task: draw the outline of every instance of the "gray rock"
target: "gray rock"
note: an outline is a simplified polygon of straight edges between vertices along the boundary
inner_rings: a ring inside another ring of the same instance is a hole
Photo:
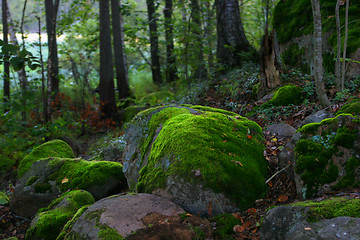
[[[301,123],[299,127],[303,126],[310,123],[320,122],[325,119],[329,118],[333,118],[334,116],[335,115],[326,110],[321,110],[305,118],[303,122]]]
[[[298,206],[281,206],[269,210],[265,216],[260,229],[260,239],[265,240],[275,240],[279,239],[284,240],[331,240],[336,239],[353,240],[360,239],[360,218],[342,217],[321,220],[317,222],[310,222],[306,221],[309,208]]]
[[[105,239],[98,236],[102,229],[109,228],[114,229],[120,236],[125,237],[129,236],[130,234],[146,227],[142,220],[145,216],[151,213],[157,213],[168,216],[172,216],[186,212],[174,203],[164,198],[155,195],[140,193],[142,194],[126,195],[116,195],[100,200],[87,209],[76,222],[66,237],[77,236],[90,240],[101,239]]]
[[[279,124],[275,124],[271,125],[267,128],[266,132],[270,132],[273,135],[275,135],[282,138],[291,138],[294,134],[296,130],[295,128],[288,124],[280,123]]]

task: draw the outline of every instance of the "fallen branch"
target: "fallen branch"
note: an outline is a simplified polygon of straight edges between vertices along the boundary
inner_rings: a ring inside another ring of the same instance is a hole
[[[266,179],[266,184],[270,181],[276,176],[283,171],[288,168],[291,164],[288,165],[282,169],[278,171],[267,180]]]

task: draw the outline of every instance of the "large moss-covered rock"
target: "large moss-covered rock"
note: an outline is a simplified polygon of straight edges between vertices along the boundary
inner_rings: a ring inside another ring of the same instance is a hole
[[[255,123],[234,113],[218,109],[199,106],[184,106],[180,107],[161,107],[145,110],[137,115],[126,130],[125,139],[128,143],[124,151],[124,172],[128,180],[130,189],[148,193],[155,192],[161,195],[169,196],[184,209],[193,213],[207,213],[212,210],[215,214],[224,211],[233,211],[247,208],[252,205],[255,200],[264,196],[266,189],[265,181],[267,164],[263,156],[264,145],[261,128]]]
[[[264,240],[276,239],[293,240],[329,239],[345,239],[349,240],[354,239],[360,239],[360,232],[357,230],[360,223],[360,199],[342,198],[334,198],[319,202],[301,202],[287,206],[282,206],[271,209],[265,215],[260,228],[260,238]]]
[[[26,171],[30,169],[31,165],[36,161],[40,160],[41,159],[52,157],[65,158],[73,158],[75,157],[73,152],[70,146],[65,142],[61,140],[54,140],[47,142],[35,148],[20,162],[18,170],[18,176],[19,178],[24,175]]]
[[[58,199],[53,200],[49,206],[39,211],[36,216],[32,221],[30,227],[27,232],[25,239],[34,240],[52,240],[56,239],[66,223],[73,217],[78,210],[80,208],[87,205],[93,204],[95,201],[93,197],[89,192],[81,190],[76,190],[74,191],[66,192],[62,194]]]
[[[360,99],[358,99],[351,101],[352,102],[346,104],[342,107],[339,110],[336,114],[336,115],[345,114],[345,113],[355,115],[360,115]]]
[[[44,207],[59,194],[70,189],[83,189],[89,191],[97,200],[122,191],[127,187],[126,179],[122,171],[122,166],[119,162],[96,161],[87,161],[80,159],[49,158],[36,161],[32,166],[21,178],[16,185],[14,189],[14,194],[11,200],[10,208],[20,216],[30,217],[34,215],[40,208]]]
[[[264,108],[272,106],[286,106],[292,104],[297,105],[302,103],[303,99],[302,92],[302,88],[294,85],[285,85],[285,86],[278,88],[271,99],[263,104],[262,105],[263,109]]]
[[[298,130],[303,134],[301,140],[297,142],[295,149],[296,160],[296,164],[295,168],[297,189],[299,197],[306,198],[315,196],[320,193],[333,189],[337,190],[351,187],[358,186],[360,182],[360,123],[359,118],[349,115],[340,115],[335,118],[326,119],[318,123],[311,123],[303,126]]]

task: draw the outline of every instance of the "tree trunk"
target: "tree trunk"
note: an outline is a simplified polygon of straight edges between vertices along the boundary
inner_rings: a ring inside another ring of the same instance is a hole
[[[166,82],[174,82],[177,78],[176,72],[177,72],[176,62],[176,58],[173,52],[174,48],[173,33],[173,19],[172,21],[173,7],[172,0],[165,0],[165,7],[163,11],[164,12],[165,24],[165,28],[166,50]]]
[[[214,28],[215,30],[214,21],[214,8],[211,6],[210,1],[205,1],[205,7],[206,11],[205,13],[206,15],[204,19],[204,38],[206,42],[206,46],[209,50],[207,56],[208,68],[208,72],[212,72],[214,68],[215,59],[214,58],[213,50],[216,43],[214,41]]]
[[[320,105],[324,108],[329,107],[330,103],[326,94],[324,86],[323,77],[323,69],[322,46],[322,27],[320,7],[320,0],[311,0],[313,14],[314,28],[314,58],[315,76],[315,80],[316,92],[319,99]]]
[[[149,27],[151,55],[151,65],[153,80],[154,84],[160,85],[162,84],[161,73],[160,62],[159,51],[158,40],[157,25],[156,10],[154,0],[146,0],[148,12]]]
[[[3,99],[4,103],[7,103],[10,99],[10,66],[9,59],[5,57],[4,60],[4,75],[3,82],[4,80],[3,87]],[[8,10],[7,9],[7,0],[2,0],[2,15],[3,35],[3,39],[5,44],[8,44],[8,36],[9,32],[8,27],[8,19],[7,14]],[[9,110],[6,106],[3,112],[7,112]]]
[[[114,83],[113,63],[112,56],[111,40],[110,23],[110,12],[109,0],[100,0],[100,63],[100,83],[99,87],[100,93],[100,108],[103,118],[115,118],[117,113],[117,109],[116,105]]]
[[[119,96],[119,99],[124,99],[132,95],[131,93],[128,81],[128,75],[126,63],[126,59],[124,49],[124,39],[122,31],[122,17],[121,19],[119,0],[111,0],[112,20],[113,40],[114,46],[115,66],[116,72],[117,88]]]
[[[51,99],[59,92],[59,70],[58,63],[59,65],[58,57],[57,44],[56,33],[56,29],[57,13],[59,5],[59,0],[55,0],[55,2],[52,0],[45,0],[46,22],[47,33],[48,39],[48,91],[50,91]]]
[[[335,80],[337,91],[340,91],[341,87],[341,65],[340,61],[341,49],[341,38],[340,19],[339,13],[340,9],[340,4],[341,0],[337,0],[335,11],[336,21],[337,39],[337,51],[336,55],[335,72]]]
[[[223,65],[223,67],[235,67],[241,65],[241,53],[250,51],[252,49],[245,35],[240,16],[238,0],[216,0],[217,16],[217,58],[219,63]]]
[[[258,98],[262,97],[271,90],[281,85],[280,74],[283,70],[283,64],[280,57],[279,51],[279,47],[277,42],[276,33],[274,30],[270,33],[265,29],[265,35],[263,36],[260,57],[260,75],[261,73],[260,88],[257,96]]]
[[[343,51],[343,57],[342,70],[342,74],[340,87],[340,91],[343,91],[344,89],[344,85],[346,69],[346,55],[347,49],[348,31],[348,20],[349,2],[351,0],[346,0],[346,5],[345,22],[345,35]]]
[[[192,33],[194,41],[191,42],[192,47],[193,59],[193,63],[192,72],[193,78],[194,78],[201,81],[207,78],[207,74],[204,62],[203,51],[203,37],[202,32],[201,15],[199,1],[197,0],[191,0],[192,20]]]

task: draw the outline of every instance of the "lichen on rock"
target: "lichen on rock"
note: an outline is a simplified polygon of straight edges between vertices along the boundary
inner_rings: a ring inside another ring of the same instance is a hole
[[[125,152],[124,172],[128,179],[130,189],[149,193],[161,189],[161,194],[171,194],[172,199],[187,210],[205,213],[208,204],[213,204],[214,212],[220,211],[218,204],[227,199],[227,205],[234,205],[239,208],[244,209],[252,205],[255,200],[262,197],[266,192],[265,178],[267,172],[263,152],[264,146],[261,128],[255,123],[234,113],[223,110],[206,107],[185,105],[177,107],[165,107],[147,110],[137,115],[130,130],[136,130],[139,134],[128,130],[126,138],[130,139],[137,135],[138,139],[130,141]],[[185,197],[194,202],[194,206],[188,206]],[[137,121],[141,121],[141,127]],[[212,198],[217,198],[218,202]]]

